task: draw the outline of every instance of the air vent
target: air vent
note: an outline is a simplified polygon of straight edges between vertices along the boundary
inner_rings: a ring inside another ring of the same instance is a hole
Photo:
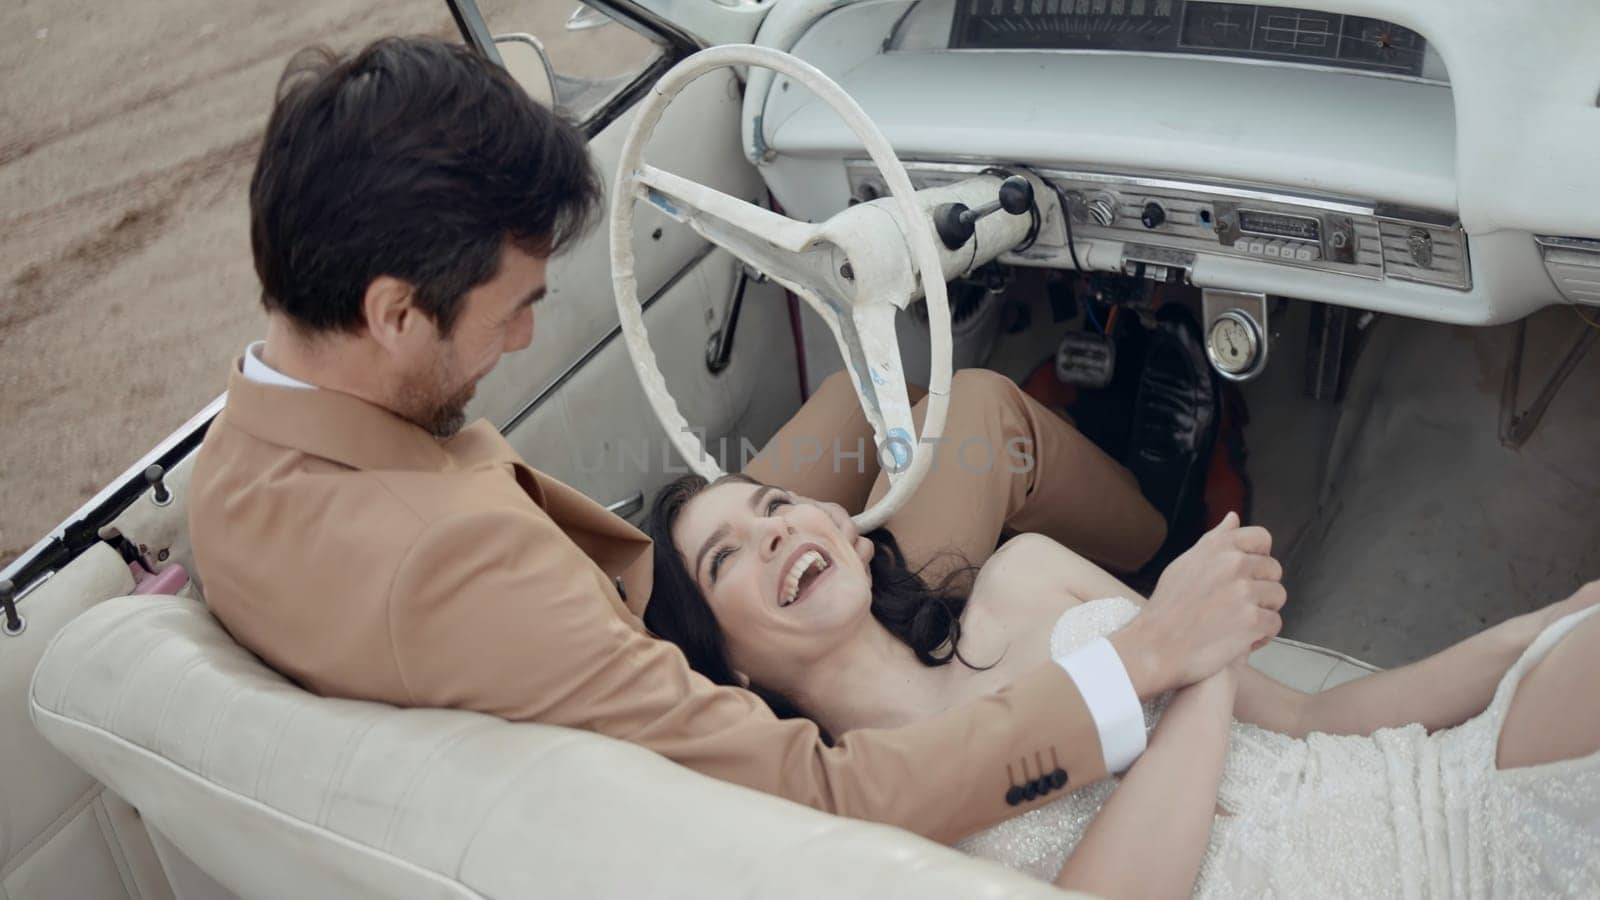
[[[1357,218],[1354,223],[1357,245],[1355,260],[1359,265],[1377,268],[1381,267],[1383,259],[1380,232],[1377,224],[1370,220]]]
[[[1470,288],[1470,273],[1464,233],[1457,228],[1446,228],[1409,222],[1379,221],[1379,233],[1386,276],[1396,278],[1462,289]]]
[[[1570,302],[1600,306],[1600,240],[1586,238],[1536,235],[1535,240],[1539,246],[1546,269],[1563,296]]]

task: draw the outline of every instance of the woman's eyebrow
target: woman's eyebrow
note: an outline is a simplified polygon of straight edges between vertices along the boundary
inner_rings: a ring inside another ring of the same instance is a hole
[[[780,488],[774,486],[768,485],[752,494],[749,505],[753,512],[759,512],[762,500],[767,496],[780,490]]]
[[[714,545],[722,540],[727,536],[731,529],[729,525],[724,524],[712,532],[697,553],[693,571],[698,575],[705,556]]]

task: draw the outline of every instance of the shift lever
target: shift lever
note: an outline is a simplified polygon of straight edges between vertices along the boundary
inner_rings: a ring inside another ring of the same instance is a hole
[[[936,208],[933,215],[938,235],[946,247],[952,250],[958,249],[973,238],[979,220],[1001,209],[1012,215],[1023,215],[1033,208],[1034,198],[1032,185],[1025,177],[1014,175],[1006,178],[1000,185],[997,199],[976,208],[971,208],[962,203],[945,203]]]

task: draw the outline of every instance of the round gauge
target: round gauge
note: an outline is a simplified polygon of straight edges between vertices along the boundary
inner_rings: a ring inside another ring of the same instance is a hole
[[[1233,379],[1245,379],[1258,373],[1264,361],[1264,348],[1259,328],[1254,319],[1240,309],[1225,311],[1213,321],[1208,332],[1206,344],[1208,358],[1223,376]]]

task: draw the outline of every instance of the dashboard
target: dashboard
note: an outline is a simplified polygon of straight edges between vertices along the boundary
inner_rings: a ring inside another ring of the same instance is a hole
[[[1424,76],[1425,63],[1438,61],[1427,53],[1427,43],[1417,32],[1380,19],[1307,9],[1181,0],[961,0],[954,11],[948,47],[955,50],[982,49],[1081,50],[1194,54],[1305,63],[1416,77]]]
[[[1600,173],[1584,146],[1599,146],[1600,11],[1583,0],[1556,0],[1541,24],[1495,0],[1345,0],[1345,9],[1319,11],[1298,6],[1158,0],[863,0],[823,10],[777,45],[822,69],[850,93],[890,140],[918,186],[932,187],[996,166],[1024,170],[1047,181],[1045,225],[1033,247],[1005,258],[1012,264],[1132,272],[1178,271],[1195,285],[1286,296],[1446,322],[1484,325],[1512,321],[1553,302],[1600,303]],[[766,183],[788,212],[817,221],[882,189],[858,139],[824,106],[778,77],[768,89],[746,91],[746,128],[759,134]]]

